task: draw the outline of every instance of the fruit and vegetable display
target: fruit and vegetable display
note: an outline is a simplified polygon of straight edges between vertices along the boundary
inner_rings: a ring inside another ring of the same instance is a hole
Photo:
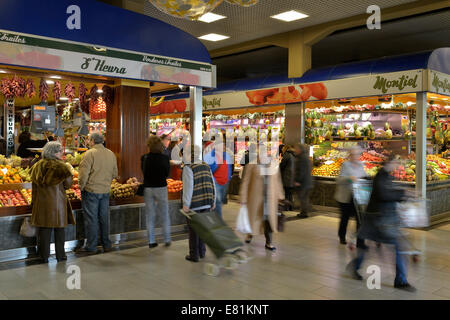
[[[18,189],[14,190],[4,190],[0,192],[0,207],[12,207],[25,206],[31,204],[31,189]]]
[[[346,160],[342,159],[335,159],[337,160],[332,160],[328,161],[321,165],[312,169],[312,175],[315,176],[331,177],[335,177],[339,176],[340,170],[342,163]]]
[[[166,179],[167,183],[168,192],[171,193],[176,193],[181,191],[183,187],[183,184],[181,180]]]
[[[134,196],[136,192],[136,188],[134,187],[130,184],[122,184],[118,182],[118,181],[114,179],[111,185],[111,189],[110,194],[113,198],[119,199],[135,197]]]
[[[18,167],[14,168],[9,165],[0,165],[0,184],[31,182],[30,172],[30,168],[23,169],[23,168]]]

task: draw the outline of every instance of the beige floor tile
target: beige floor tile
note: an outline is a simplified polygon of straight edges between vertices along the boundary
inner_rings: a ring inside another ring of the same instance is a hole
[[[433,293],[433,294],[444,298],[446,299],[450,299],[450,289],[448,288],[442,288],[434,292]]]

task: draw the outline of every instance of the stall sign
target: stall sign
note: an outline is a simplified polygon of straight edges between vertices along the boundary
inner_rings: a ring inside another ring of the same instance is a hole
[[[41,105],[37,105],[32,107],[32,117],[31,132],[35,133],[52,132],[56,131],[56,123],[55,119],[56,115],[56,110],[54,106]]]
[[[428,83],[429,87],[427,91],[440,94],[449,95],[450,97],[450,75],[445,74],[437,71],[429,70]]]
[[[15,114],[14,99],[9,99],[5,101],[4,108],[4,113],[6,116],[6,131],[5,129],[6,137],[6,155],[8,156],[14,153],[15,149],[14,134]]]

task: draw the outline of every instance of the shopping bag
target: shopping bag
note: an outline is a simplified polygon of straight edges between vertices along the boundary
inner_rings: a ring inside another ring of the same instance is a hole
[[[251,234],[252,232],[251,227],[249,222],[248,211],[247,207],[244,205],[242,205],[237,219],[236,230],[244,234]]]
[[[25,237],[35,237],[37,233],[36,227],[33,227],[30,222],[30,217],[25,217],[20,229],[20,235],[21,235]]]
[[[427,201],[424,199],[418,199],[416,200],[412,200],[398,204],[397,209],[398,214],[400,219],[400,223],[402,227],[410,228],[414,228],[429,227],[429,217],[427,207]]]

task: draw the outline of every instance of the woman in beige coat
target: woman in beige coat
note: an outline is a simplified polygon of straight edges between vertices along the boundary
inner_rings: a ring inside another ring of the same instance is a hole
[[[278,201],[284,199],[284,194],[279,167],[277,161],[272,161],[270,165],[250,164],[246,165],[246,169],[243,178],[240,189],[240,193],[241,205],[247,205],[249,220],[253,234],[247,235],[246,243],[250,243],[253,235],[258,235],[264,233],[266,240],[265,248],[272,251],[276,249],[272,244],[272,233],[277,231],[277,223]]]

